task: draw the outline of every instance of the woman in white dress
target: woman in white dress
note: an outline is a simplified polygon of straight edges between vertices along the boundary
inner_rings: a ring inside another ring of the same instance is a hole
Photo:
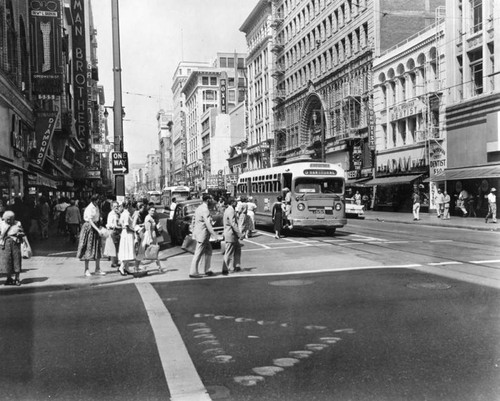
[[[119,222],[122,229],[119,246],[118,257],[121,262],[119,269],[120,274],[124,276],[130,272],[128,270],[129,262],[134,261],[136,257],[135,250],[135,234],[133,222],[131,214],[134,210],[131,203],[126,200],[123,205],[123,210],[120,216]]]
[[[144,220],[144,229],[141,241],[138,250],[136,257],[137,264],[138,268],[143,259],[145,259],[145,253],[147,248],[151,245],[157,245],[157,224],[154,218],[156,211],[155,206],[150,206],[148,209],[148,213]],[[162,271],[160,262],[157,257],[155,260],[159,272]]]
[[[247,214],[250,219],[250,223],[248,233],[248,237],[251,237],[253,233],[255,230],[255,211],[257,208],[257,206],[252,196],[248,198],[247,207]]]

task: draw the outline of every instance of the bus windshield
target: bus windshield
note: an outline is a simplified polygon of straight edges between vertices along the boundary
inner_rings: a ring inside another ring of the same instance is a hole
[[[342,194],[344,189],[343,188],[343,178],[318,178],[308,177],[306,178],[297,178],[295,181],[294,192],[297,194]]]

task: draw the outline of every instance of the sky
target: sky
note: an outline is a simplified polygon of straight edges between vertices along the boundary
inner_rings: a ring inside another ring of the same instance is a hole
[[[212,61],[218,52],[247,52],[245,36],[239,29],[259,0],[119,0],[119,7],[122,79],[122,101],[126,115],[124,121],[124,149],[128,154],[130,164],[145,164],[146,155],[158,149],[157,128],[156,115],[160,109],[172,110],[172,77],[179,61]],[[106,106],[112,106],[114,97],[113,84],[113,62],[111,0],[91,0],[95,28],[97,29],[97,51],[99,74],[99,85],[104,86]],[[107,122],[112,136],[113,120],[111,112]]]

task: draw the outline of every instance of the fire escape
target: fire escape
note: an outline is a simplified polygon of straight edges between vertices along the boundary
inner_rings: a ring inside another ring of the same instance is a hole
[[[274,135],[275,155],[276,161],[282,159],[284,150],[286,149],[286,124],[284,116],[284,103],[286,99],[285,83],[284,79],[286,68],[282,56],[284,48],[283,30],[282,29],[284,21],[284,13],[283,0],[273,0],[272,5],[271,26],[273,29],[273,43],[271,49],[273,56],[273,66],[271,74],[275,81],[273,100],[275,104],[274,108]]]

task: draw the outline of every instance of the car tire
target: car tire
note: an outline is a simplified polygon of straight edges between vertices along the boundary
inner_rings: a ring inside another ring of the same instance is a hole
[[[327,236],[334,236],[336,231],[336,228],[334,227],[328,227],[330,228],[326,228],[325,231]]]

